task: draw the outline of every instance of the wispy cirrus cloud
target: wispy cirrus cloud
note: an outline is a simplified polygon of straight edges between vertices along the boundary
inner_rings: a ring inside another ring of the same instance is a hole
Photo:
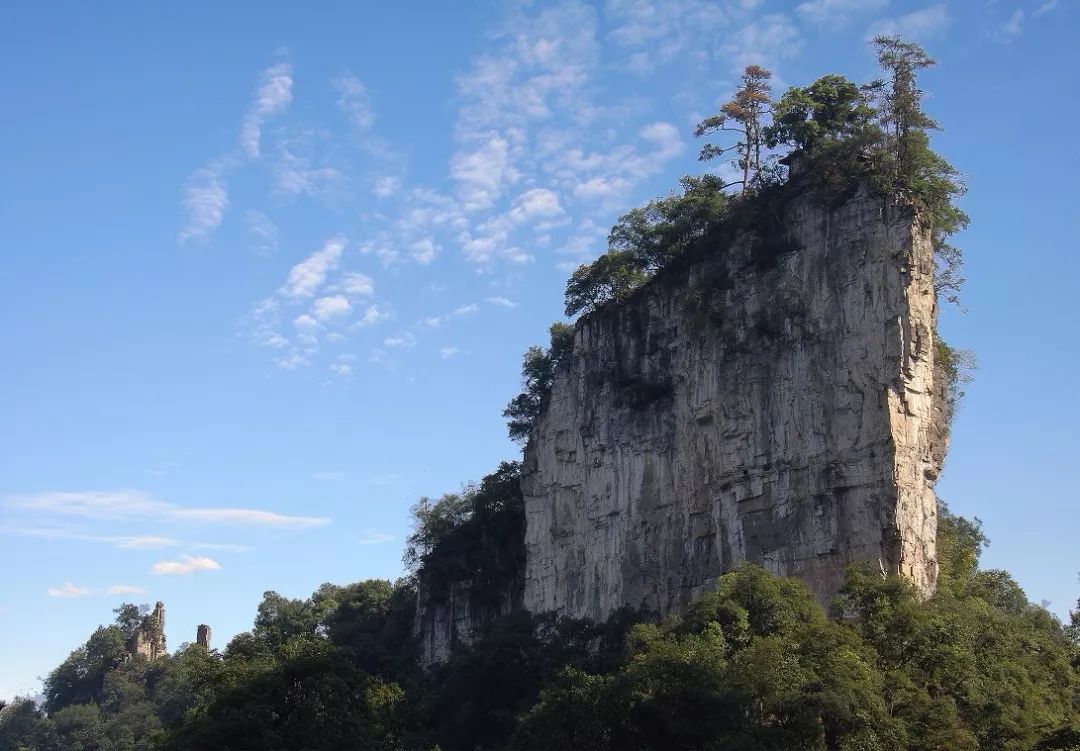
[[[93,589],[74,585],[72,582],[68,581],[59,587],[51,587],[47,589],[48,596],[59,598],[76,598],[89,596],[95,593]]]
[[[880,10],[888,4],[888,0],[809,0],[798,5],[796,11],[800,18],[811,23],[822,26],[836,27],[845,25],[854,16]]]
[[[150,535],[108,535],[92,534],[76,530],[48,527],[34,527],[0,526],[0,534],[7,534],[19,536],[49,539],[65,539],[109,544],[122,549],[157,549],[177,546],[181,542],[169,537]]]
[[[167,560],[154,563],[150,572],[156,575],[186,575],[202,571],[214,571],[222,569],[220,564],[213,559],[203,556],[182,555],[179,560]]]
[[[726,37],[720,52],[730,62],[732,73],[740,73],[747,65],[756,64],[769,68],[776,68],[781,61],[794,57],[801,52],[803,41],[798,29],[787,15],[780,13],[771,13],[763,16],[752,21]]]
[[[229,205],[229,200],[225,174],[231,163],[226,158],[209,163],[192,174],[184,185],[182,204],[188,216],[188,221],[179,234],[178,243],[183,244],[193,240],[206,241],[219,226]]]
[[[138,586],[117,584],[109,586],[106,590],[106,594],[113,595],[140,594],[145,594],[147,590]]]
[[[871,24],[865,35],[868,40],[880,35],[898,36],[915,40],[924,40],[936,38],[943,34],[949,27],[951,20],[945,3],[939,3],[898,17],[881,19]]]
[[[323,286],[329,273],[337,267],[346,246],[345,237],[337,236],[330,239],[318,250],[290,269],[287,280],[281,289],[282,294],[287,297],[311,297]]]
[[[0,534],[59,540],[68,540],[106,544],[120,549],[137,550],[152,550],[184,546],[196,549],[210,549],[234,552],[244,552],[251,549],[250,546],[232,543],[218,543],[191,541],[183,541],[170,537],[146,534],[140,535],[124,535],[94,534],[79,530],[57,527],[0,526]]]
[[[278,248],[278,226],[264,213],[257,210],[247,210],[244,217],[255,250],[261,253],[270,253]]]
[[[58,587],[51,587],[47,589],[48,596],[56,598],[79,598],[104,594],[111,595],[146,594],[146,589],[132,585],[117,584],[111,585],[102,590],[94,588],[77,586],[69,581]]]
[[[190,175],[183,188],[182,206],[187,214],[187,222],[178,235],[178,243],[183,244],[193,241],[207,241],[221,224],[230,204],[226,176],[228,172],[237,166],[238,160],[234,153],[212,161]],[[268,117],[284,111],[292,101],[292,86],[291,67],[284,62],[270,67],[263,72],[255,99],[242,125],[239,141],[243,153],[249,158],[257,158],[260,154],[261,133],[263,124]]]
[[[366,86],[356,76],[348,75],[339,78],[334,81],[334,88],[338,93],[337,106],[349,119],[354,126],[361,129],[368,129],[374,124],[374,113],[371,106],[370,99]]]
[[[279,63],[269,67],[263,73],[254,100],[241,128],[240,144],[244,152],[251,158],[260,156],[261,133],[263,124],[270,116],[281,113],[287,109],[293,98],[292,88],[293,82],[291,66],[287,63]]]
[[[289,529],[301,529],[325,525],[331,521],[325,517],[297,516],[257,509],[220,507],[189,507],[158,500],[143,492],[129,490],[114,491],[50,492],[4,498],[6,505],[39,513],[55,514],[97,519],[151,518],[165,520],[228,524]]]

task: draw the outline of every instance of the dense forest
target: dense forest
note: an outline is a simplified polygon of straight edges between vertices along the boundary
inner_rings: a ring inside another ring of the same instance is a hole
[[[939,590],[925,601],[904,580],[883,576],[876,567],[852,567],[837,599],[824,609],[800,580],[777,577],[751,564],[726,574],[682,616],[659,619],[653,613],[623,609],[603,623],[518,612],[493,620],[479,639],[427,672],[418,666],[414,627],[418,582],[452,581],[465,572],[493,590],[514,566],[525,524],[520,463],[507,462],[475,486],[417,504],[405,558],[408,575],[396,582],[371,580],[345,585],[325,584],[303,601],[266,592],[250,632],[239,634],[221,651],[190,644],[155,660],[130,655],[126,644],[140,623],[140,608],[127,603],[47,677],[41,699],[17,698],[0,708],[0,751],[192,751],[204,749],[369,749],[376,751],[506,749],[641,749],[1001,751],[1080,749],[1080,605],[1067,624],[1032,602],[1006,571],[980,569],[979,558],[987,543],[979,524],[940,510],[938,533]],[[772,100],[769,71],[750,65],[733,99],[698,127],[698,135],[731,135],[732,145],[706,144],[703,160],[734,154],[735,173],[684,178],[681,191],[629,212],[613,228],[607,253],[573,273],[566,289],[568,316],[622,301],[665,269],[722,248],[737,234],[756,233],[761,264],[784,254],[783,206],[797,194],[836,204],[864,185],[897,211],[915,211],[933,232],[942,299],[954,299],[960,285],[960,252],[947,239],[968,221],[954,201],[964,191],[956,170],[930,149],[928,133],[937,126],[922,110],[916,72],[933,63],[920,48],[897,38],[874,40],[884,78],[860,86],[833,74]],[[572,341],[568,324],[555,324],[549,348],[534,347],[524,356],[524,389],[505,410],[512,437],[525,441]],[[960,355],[945,347],[952,402],[959,398]],[[708,315],[709,289],[688,296],[687,305]]]

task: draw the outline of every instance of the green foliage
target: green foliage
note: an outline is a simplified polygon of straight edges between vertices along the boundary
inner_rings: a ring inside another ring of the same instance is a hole
[[[939,588],[936,597],[921,603],[909,585],[895,579],[883,579],[873,571],[852,571],[842,594],[841,608],[861,637],[878,654],[878,667],[886,679],[886,698],[891,714],[908,726],[908,749],[958,748],[1016,750],[1031,748],[1048,730],[1064,726],[1075,714],[1074,697],[1080,684],[1076,645],[1071,643],[1061,624],[1042,608],[1031,604],[1006,572],[978,570],[978,555],[987,543],[979,525],[954,516],[942,508],[939,527]]]
[[[573,349],[573,326],[556,321],[549,329],[550,346],[546,349],[537,346],[529,347],[523,358],[522,377],[523,391],[511,400],[502,414],[508,420],[509,436],[520,443],[526,440],[536,420],[542,412],[553,385],[556,372],[561,365],[568,361]]]
[[[524,562],[524,502],[520,486],[521,463],[504,461],[495,472],[487,476],[477,485],[469,485],[459,494],[447,494],[434,503],[425,497],[413,508],[414,530],[407,540],[405,561],[423,587],[426,597],[437,599],[445,594],[450,583],[465,581],[470,582],[473,599],[482,603],[495,603],[513,583]]]
[[[930,147],[928,131],[939,127],[922,109],[923,92],[917,87],[917,72],[935,64],[918,45],[893,37],[879,37],[873,42],[887,79],[861,86],[832,73],[803,88],[792,87],[775,102],[770,102],[769,72],[756,66],[748,67],[734,99],[697,126],[695,136],[734,131],[740,140],[728,148],[706,143],[700,156],[704,161],[735,150],[743,179],[727,184],[714,175],[683,178],[683,193],[655,200],[622,216],[611,232],[606,253],[590,264],[580,266],[568,280],[565,296],[567,316],[591,312],[609,302],[622,302],[649,279],[704,244],[723,249],[741,233],[754,237],[759,267],[766,268],[782,253],[792,249],[783,225],[789,201],[810,191],[828,206],[842,203],[860,186],[867,186],[903,209],[914,206],[930,231],[938,263],[935,285],[942,298],[955,302],[962,283],[962,253],[948,238],[968,225],[968,217],[955,202],[966,192],[960,173]],[[687,303],[698,322],[719,317],[708,290],[691,290]],[[764,148],[790,147],[791,184],[781,185],[779,167],[761,154]],[[737,183],[743,187],[738,198],[730,198],[723,190]]]
[[[477,641],[454,652],[447,663],[424,676],[412,664],[411,623],[415,592],[410,585],[374,580],[343,586],[323,585],[307,599],[292,600],[269,591],[259,607],[254,630],[236,637],[221,654],[194,647],[151,662],[137,658],[109,664],[110,646],[122,635],[119,626],[101,628],[63,666],[106,667],[82,682],[54,681],[48,716],[24,699],[0,708],[0,748],[22,751],[164,751],[359,748],[392,751],[443,749],[746,749],[750,751],[955,751],[1067,751],[1077,745],[1076,709],[1080,688],[1080,615],[1069,628],[1027,599],[1008,573],[978,568],[979,555],[988,543],[978,523],[955,516],[943,507],[938,520],[939,587],[936,596],[923,601],[908,583],[872,568],[852,568],[830,619],[804,584],[749,565],[721,577],[684,615],[659,622],[645,613],[619,610],[605,623],[512,613],[493,621]],[[470,508],[419,559],[423,567],[458,575],[479,566],[517,566],[500,558],[469,557],[505,532],[500,515],[520,506],[518,465],[506,465],[464,494]]]
[[[825,142],[842,140],[853,136],[872,126],[875,114],[864,90],[842,76],[831,74],[823,77],[804,88],[791,87],[773,107],[773,123],[764,130],[767,144],[772,147],[785,144],[807,152],[813,152]]]
[[[98,627],[83,646],[77,649],[46,678],[44,689],[45,700],[44,709],[51,714],[72,705],[81,704],[99,703],[103,700],[105,679],[110,672],[120,667],[128,658],[125,636],[118,626]]]
[[[700,152],[699,159],[705,161],[721,156],[731,151],[736,151],[735,164],[742,170],[743,179],[729,185],[740,184],[742,193],[746,193],[754,185],[762,170],[761,152],[766,140],[764,119],[771,105],[771,72],[757,65],[749,65],[745,69],[741,78],[742,83],[731,100],[722,106],[720,113],[705,119],[695,128],[695,136],[726,132],[735,132],[742,138],[734,145],[726,148],[707,143]]]
[[[611,674],[596,675],[575,668],[562,671],[523,718],[514,740],[518,748],[761,749],[895,748],[898,730],[888,717],[880,694],[882,682],[873,665],[873,656],[848,628],[829,622],[803,583],[774,577],[759,568],[749,566],[720,578],[717,590],[704,596],[685,618],[635,626],[628,636],[626,657]]]
[[[654,274],[691,250],[723,219],[729,203],[721,180],[711,174],[698,177],[683,177],[682,192],[649,202],[645,207],[634,209],[621,217],[608,236],[609,251],[591,264],[581,266],[571,275],[566,288],[566,315],[572,316],[584,311],[591,311],[610,301],[623,301]]]

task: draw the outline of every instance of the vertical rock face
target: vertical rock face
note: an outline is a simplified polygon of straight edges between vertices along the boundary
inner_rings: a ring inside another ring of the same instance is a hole
[[[480,634],[484,626],[498,617],[521,609],[521,571],[512,582],[494,596],[480,596],[469,580],[453,581],[437,584],[422,576],[419,580],[416,617],[413,630],[419,640],[420,662],[424,666],[447,661],[455,647],[472,643]]]
[[[835,593],[850,562],[871,562],[931,593],[936,583],[936,499],[932,490],[944,455],[940,383],[935,385],[936,300],[931,239],[916,217],[862,191],[835,209],[802,198],[791,206],[785,222],[796,250],[773,256],[748,236],[685,268],[663,273],[623,304],[603,308],[577,323],[573,357],[559,375],[525,452],[526,562],[523,605],[526,610],[602,620],[623,604],[664,613],[681,611],[722,573],[748,560],[779,574],[801,576],[824,603]]]
[[[128,646],[129,651],[132,656],[143,656],[151,661],[166,654],[166,643],[164,631],[165,625],[165,613],[164,604],[158,600],[153,611],[144,617],[140,626],[136,627],[130,638]]]

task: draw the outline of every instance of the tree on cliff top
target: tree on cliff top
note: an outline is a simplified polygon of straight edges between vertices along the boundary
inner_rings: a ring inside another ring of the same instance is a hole
[[[542,411],[552,387],[557,367],[567,360],[572,351],[574,330],[570,324],[555,322],[549,328],[549,348],[534,346],[528,349],[523,357],[522,376],[523,391],[512,399],[502,414],[507,418],[510,437],[514,440],[522,443],[527,439],[532,427]]]
[[[734,150],[737,156],[735,162],[742,172],[742,180],[732,182],[727,185],[741,184],[741,191],[744,195],[752,186],[752,171],[755,178],[760,172],[762,163],[761,155],[765,140],[763,134],[764,120],[771,107],[771,71],[756,65],[747,65],[741,78],[742,84],[731,100],[723,105],[720,112],[700,122],[693,133],[698,137],[721,132],[734,132],[742,137],[733,146],[722,147],[709,143],[702,147],[699,157],[701,161],[711,160]]]
[[[922,103],[925,93],[918,87],[917,72],[937,64],[919,45],[894,36],[878,36],[873,41],[878,60],[887,78],[871,85],[878,94],[878,111],[882,126],[888,136],[883,148],[876,150],[881,159],[873,174],[881,191],[910,201],[926,213],[930,222],[934,247],[939,263],[936,285],[938,292],[948,301],[955,302],[964,281],[961,273],[962,251],[948,241],[948,237],[968,226],[969,218],[955,202],[967,192],[959,171],[931,148],[928,131],[941,129],[938,123],[923,111]]]

